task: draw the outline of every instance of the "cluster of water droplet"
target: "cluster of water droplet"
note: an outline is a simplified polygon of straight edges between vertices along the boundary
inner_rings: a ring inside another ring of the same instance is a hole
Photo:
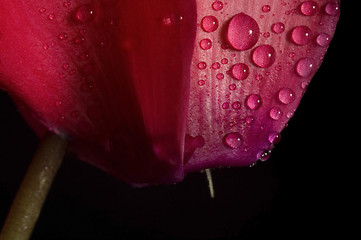
[[[313,32],[310,27],[305,25],[287,26],[288,21],[283,22],[281,18],[269,25],[269,31],[260,28],[255,18],[243,12],[238,13],[232,16],[226,21],[219,21],[216,16],[221,16],[222,12],[227,5],[227,1],[217,1],[212,2],[211,7],[216,13],[202,17],[200,27],[204,31],[203,38],[199,39],[200,56],[208,56],[207,51],[224,52],[221,56],[222,60],[211,63],[201,57],[197,65],[199,71],[211,69],[216,70],[215,79],[210,80],[210,76],[205,75],[204,79],[198,80],[199,87],[203,88],[208,85],[213,88],[218,87],[217,80],[230,82],[227,88],[231,91],[242,91],[242,86],[256,85],[269,75],[277,76],[278,72],[290,70],[300,78],[300,88],[305,89],[311,76],[316,72],[318,62],[310,55],[295,59],[296,53],[293,49],[300,47],[314,45],[323,48],[329,45],[331,38],[330,32]],[[277,104],[270,107],[268,113],[268,118],[276,121],[286,118],[283,122],[292,117],[296,104],[291,104],[302,97],[296,93],[293,86],[279,88],[272,101]],[[294,14],[302,18],[322,15],[329,16],[335,16],[339,14],[339,6],[337,2],[330,1],[321,6],[315,1],[303,1],[295,8],[284,12],[285,16]],[[263,97],[256,91],[248,94],[245,99],[240,99],[232,102],[226,101],[220,104],[220,108],[226,110],[250,110],[247,114],[243,116],[242,122],[250,126],[256,121],[252,113],[263,106]],[[242,133],[231,129],[228,133],[220,132],[223,136],[222,141],[224,146],[231,149],[245,148]],[[270,130],[267,140],[271,147],[260,151],[256,157],[262,160],[268,160],[272,146],[280,140],[280,132]],[[273,34],[273,38],[285,39],[292,46],[292,50],[287,53],[285,48],[279,51],[271,42],[260,40],[262,36],[266,40]],[[266,14],[272,14],[272,9],[270,5],[263,5],[260,10],[261,14],[258,18],[263,19]],[[286,54],[294,63],[277,63],[277,54]],[[223,34],[224,42],[215,41],[214,34]],[[228,126],[238,126],[232,120]],[[249,59],[252,61],[239,61],[234,59]],[[226,93],[226,99],[230,99],[230,94]],[[220,71],[228,67],[225,73]],[[281,3],[285,6],[291,3]],[[284,64],[288,69],[282,69]],[[318,25],[324,25],[320,21]],[[266,96],[268,102],[270,97]],[[305,51],[309,53],[309,48]]]
[[[42,7],[38,9],[39,14],[50,24],[57,24],[52,29],[59,29],[59,32],[52,37],[54,38],[49,38],[42,44],[41,48],[45,51],[52,51],[59,47],[63,50],[68,49],[70,50],[65,54],[74,54],[74,56],[70,56],[71,62],[66,61],[57,63],[60,64],[57,75],[59,81],[74,81],[79,82],[79,91],[85,95],[91,93],[95,85],[95,78],[96,66],[89,50],[87,50],[94,47],[94,39],[88,40],[87,38],[88,28],[92,27],[98,15],[96,6],[91,4],[76,5],[76,4],[69,0],[64,2],[58,7],[66,8],[66,11],[56,11]],[[69,118],[75,120],[79,119],[83,112],[86,114],[86,117],[91,119],[93,111],[90,109],[74,109],[69,111],[73,106],[66,106],[64,99],[58,99],[53,102],[59,113],[58,123],[64,122]],[[100,41],[96,44],[101,48],[106,46],[106,41]],[[59,23],[59,22],[66,22],[63,29]],[[70,28],[66,26],[73,26]]]

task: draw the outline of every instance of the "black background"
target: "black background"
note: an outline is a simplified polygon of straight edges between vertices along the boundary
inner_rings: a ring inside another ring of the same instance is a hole
[[[358,221],[352,205],[356,188],[352,188],[352,171],[360,157],[357,149],[350,144],[358,141],[358,131],[352,121],[358,118],[355,98],[360,78],[356,73],[360,70],[351,65],[355,47],[350,40],[355,37],[350,35],[348,6],[343,3],[338,29],[322,66],[315,76],[290,124],[282,133],[282,140],[273,151],[270,160],[251,168],[238,168],[217,170],[213,171],[216,199],[210,199],[205,173],[196,173],[188,175],[183,182],[176,185],[135,189],[119,181],[90,165],[69,157],[65,159],[48,197],[33,235],[33,239],[262,239],[266,238],[291,239],[295,237],[315,238],[320,237],[345,237],[352,232],[351,222]],[[37,138],[22,119],[5,93],[0,92],[0,224],[1,226],[27,166],[38,144]]]

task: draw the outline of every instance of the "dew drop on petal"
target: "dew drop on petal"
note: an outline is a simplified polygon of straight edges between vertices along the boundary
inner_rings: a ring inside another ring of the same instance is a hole
[[[200,70],[202,70],[206,68],[207,66],[206,62],[202,62],[204,61],[200,62],[199,61],[198,65],[197,65]]]
[[[202,19],[201,24],[201,26],[204,31],[209,32],[213,32],[218,28],[219,24],[217,18],[213,16],[206,16]]]
[[[205,84],[205,80],[199,80],[198,83],[199,86],[204,86]]]
[[[293,102],[295,100],[296,96],[293,90],[289,88],[282,88],[278,93],[278,99],[281,103],[285,104],[289,104]]]
[[[223,2],[221,1],[216,1],[212,4],[212,7],[215,11],[219,11],[223,9]]]
[[[232,103],[232,108],[236,110],[240,109],[241,107],[241,103],[238,101]]]
[[[285,25],[281,22],[279,22],[272,25],[272,31],[275,33],[279,34],[283,32],[284,32],[285,28]]]
[[[218,73],[216,76],[217,79],[220,80],[224,79],[224,74],[222,73]]]
[[[262,68],[266,68],[271,66],[275,61],[276,57],[276,54],[275,50],[272,46],[268,45],[260,45],[253,51],[252,55],[252,59],[254,63],[258,66]]]
[[[299,76],[304,77],[309,77],[315,70],[315,64],[313,59],[311,58],[303,58],[297,63],[296,67],[296,71]]]
[[[222,105],[223,110],[224,109],[228,109],[230,104],[229,102],[224,102]]]
[[[96,16],[94,7],[93,6],[89,4],[87,4],[80,6],[75,12],[75,19],[79,22],[83,23],[90,22],[94,20]]]
[[[331,39],[331,36],[329,34],[325,33],[321,33],[317,36],[316,41],[316,42],[319,46],[323,47],[327,47],[330,43]]]
[[[249,68],[246,64],[242,63],[238,63],[234,65],[233,64],[231,71],[231,76],[235,79],[239,80],[243,80],[247,78],[249,75]]]
[[[62,40],[66,40],[68,38],[68,34],[64,32],[62,34],[61,32],[58,36],[59,39]]]
[[[233,90],[231,91],[236,90],[236,84],[230,84],[229,86],[229,90]]]
[[[335,2],[329,2],[325,7],[325,13],[329,15],[334,16],[338,15],[340,11],[339,6],[339,4]]]
[[[312,33],[311,29],[306,26],[298,26],[294,28],[291,34],[292,41],[296,44],[302,46],[308,44],[312,39]]]
[[[220,68],[221,66],[222,65],[218,62],[216,62],[212,64],[212,69],[216,70]]]
[[[248,124],[252,124],[254,121],[254,117],[252,116],[247,116],[245,119],[246,123]]]
[[[273,131],[271,132],[270,132],[268,136],[268,140],[271,144],[275,144],[280,142],[281,138],[281,134],[279,132]]]
[[[212,41],[209,39],[202,39],[200,42],[200,46],[203,50],[207,50],[211,48],[212,46]]]
[[[247,103],[245,103],[248,108],[252,110],[256,110],[260,108],[262,105],[262,101],[261,97],[257,94],[251,94],[251,95],[247,97],[246,102]]]
[[[52,13],[48,15],[48,19],[51,21],[55,19],[56,15],[55,17],[55,14]]]
[[[271,151],[269,150],[261,150],[259,153],[258,151],[257,158],[262,161],[267,161],[269,158],[271,154]]]
[[[228,25],[227,30],[226,36],[229,43],[232,47],[238,50],[247,50],[253,47],[257,42],[259,38],[260,34],[260,30],[258,25],[256,21],[251,17],[243,13],[239,13],[232,18]]]
[[[318,4],[316,2],[312,1],[304,1],[300,6],[301,13],[307,16],[312,16],[316,14],[318,12],[319,8]]]
[[[241,147],[243,143],[243,139],[241,134],[237,132],[232,132],[227,134],[226,134],[223,139],[223,143],[226,147],[235,149]]]
[[[262,12],[266,12],[265,13],[270,11],[271,9],[270,5],[266,5],[262,6]]]
[[[270,110],[269,115],[273,120],[278,120],[282,117],[283,113],[281,109],[277,107],[274,107]]]

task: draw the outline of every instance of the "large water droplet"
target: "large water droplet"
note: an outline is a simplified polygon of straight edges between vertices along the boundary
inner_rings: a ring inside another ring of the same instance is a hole
[[[215,1],[212,5],[212,7],[215,11],[219,11],[223,9],[223,2],[219,1]]]
[[[285,104],[289,104],[293,102],[295,100],[296,96],[293,90],[289,88],[282,88],[278,93],[278,99],[281,103]]]
[[[252,55],[252,59],[255,64],[260,67],[265,68],[269,67],[274,63],[276,58],[276,54],[275,50],[272,46],[268,45],[260,45],[262,46],[258,46],[253,52]]]
[[[243,139],[241,134],[237,132],[232,132],[227,134],[226,134],[223,139],[223,144],[227,147],[235,149],[240,147],[243,143]]]
[[[335,2],[330,2],[325,6],[325,10],[326,14],[333,16],[334,16],[338,15],[340,10],[339,8],[339,4]]]
[[[270,110],[269,115],[273,120],[278,120],[282,117],[283,113],[281,109],[277,107],[274,107]]]
[[[202,39],[200,42],[200,46],[203,50],[207,50],[211,48],[212,46],[212,41],[209,39]]]
[[[89,22],[94,20],[96,16],[95,11],[95,7],[89,4],[86,4],[81,6],[75,11],[75,19],[80,22],[83,23]]]
[[[281,138],[281,134],[279,132],[273,131],[269,133],[268,137],[268,141],[273,144],[275,144],[279,142],[280,142]]]
[[[246,79],[249,75],[249,68],[246,64],[242,63],[238,63],[234,65],[233,64],[231,71],[231,76],[234,78],[238,80],[242,80]]]
[[[306,1],[302,3],[300,7],[301,13],[307,16],[312,16],[316,14],[318,12],[319,8],[318,4],[316,2],[312,1]]]
[[[255,110],[259,109],[262,105],[262,101],[261,97],[257,94],[251,94],[246,100],[246,105],[249,109],[254,110]]]
[[[228,26],[226,35],[228,41],[232,47],[238,50],[247,50],[253,47],[257,42],[259,38],[260,32],[259,27],[256,21],[251,17],[243,13],[239,13],[232,18]]]
[[[219,24],[217,18],[213,16],[206,16],[202,19],[201,23],[202,29],[207,32],[212,32],[216,30],[218,28]]]
[[[311,58],[303,58],[297,63],[296,67],[296,71],[299,76],[304,77],[308,77],[314,72],[315,68],[315,63],[313,59]]]
[[[317,36],[316,41],[316,42],[319,46],[323,47],[327,47],[330,44],[331,40],[331,36],[329,34],[325,33],[321,33]]]
[[[292,41],[296,44],[302,46],[308,44],[312,39],[312,33],[311,29],[306,26],[298,26],[294,28],[291,35]]]

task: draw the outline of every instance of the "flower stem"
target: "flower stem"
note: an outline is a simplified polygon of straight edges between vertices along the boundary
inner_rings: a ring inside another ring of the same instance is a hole
[[[67,142],[63,139],[53,134],[46,137],[39,146],[30,164],[14,200],[0,235],[0,240],[23,240],[30,239],[33,230],[41,211],[43,205],[55,176],[61,164],[67,148]]]

